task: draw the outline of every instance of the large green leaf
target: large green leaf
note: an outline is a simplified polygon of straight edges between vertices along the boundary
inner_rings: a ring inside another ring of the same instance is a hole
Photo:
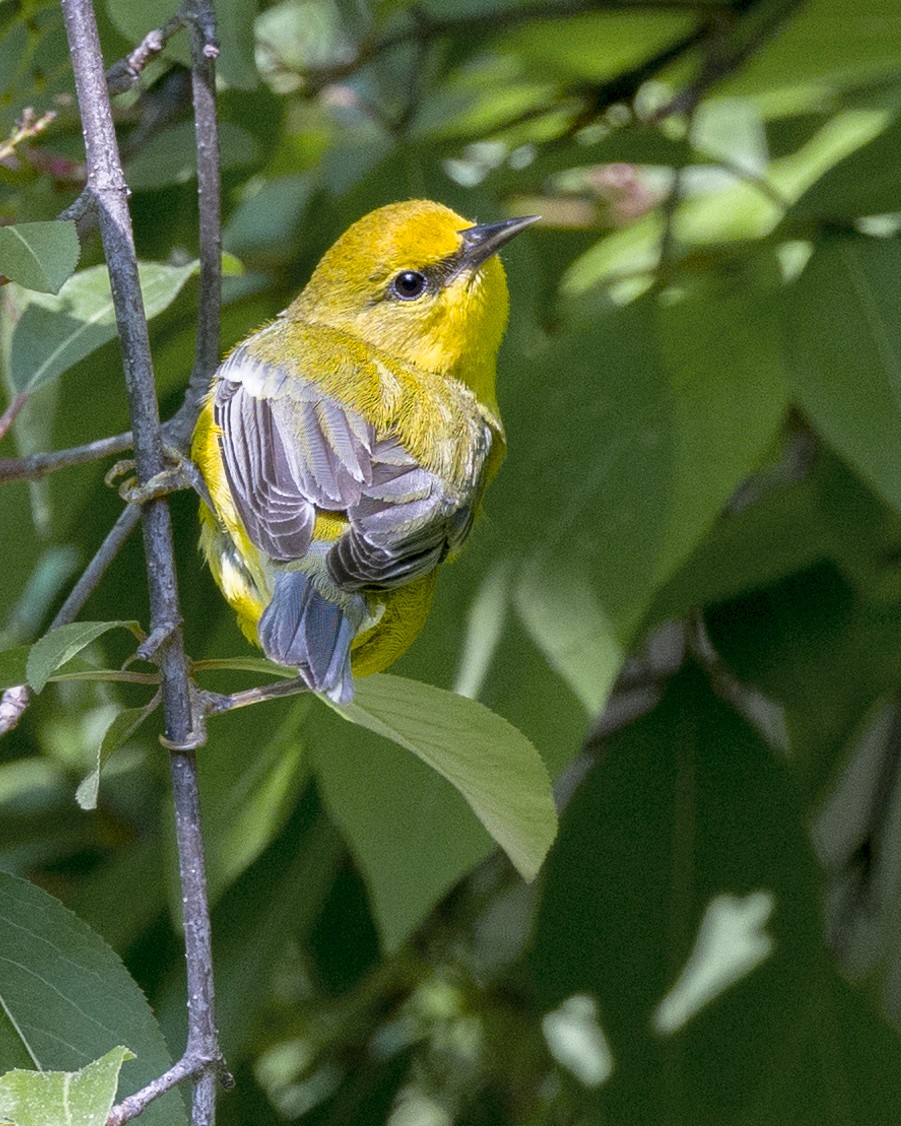
[[[430,686],[392,676],[380,675],[357,683],[355,703],[335,708],[348,720],[406,748],[444,777],[460,792],[484,826],[527,880],[535,877],[556,833],[556,815],[547,772],[535,748],[515,727],[474,700]]]
[[[77,273],[68,280],[56,295],[38,293],[11,285],[6,296],[9,315],[14,323],[9,356],[9,376],[15,390],[30,392],[61,374],[76,363],[116,336],[116,322],[106,266],[95,266]],[[150,318],[161,312],[174,301],[184,284],[196,271],[196,263],[174,266],[147,261],[139,266],[145,313]]]
[[[542,389],[551,370],[559,374],[536,412],[533,399],[517,399],[507,414],[511,446],[529,470],[507,466],[495,487],[502,507],[516,515],[508,531],[527,560],[516,594],[516,605],[530,633],[591,714],[600,709],[622,662],[624,652],[656,592],[708,531],[739,482],[757,466],[778,433],[786,408],[786,386],[778,332],[778,303],[772,266],[765,258],[721,277],[712,276],[675,294],[646,298],[624,309],[611,311],[580,330],[561,333],[518,378]]]
[[[789,8],[790,18],[781,27],[778,34],[768,37],[746,65],[728,77],[725,89],[764,96],[770,104],[793,106],[800,102],[822,109],[826,92],[854,86],[868,79],[879,79],[898,70],[899,51],[901,47],[901,15],[897,0],[870,0],[865,9],[850,9],[844,0],[810,0],[802,5],[767,5],[761,13],[761,23],[770,21],[775,7]],[[783,91],[792,93],[783,103],[774,96]]]
[[[602,79],[641,62],[671,43],[690,27],[689,21],[683,14],[652,10],[631,14],[588,13],[563,18],[557,21],[532,21],[497,38],[496,50],[513,52],[521,56],[528,72],[591,80]]]
[[[592,714],[602,705],[622,660],[625,643],[643,613],[655,583],[657,565],[670,515],[670,481],[675,457],[674,402],[657,350],[656,309],[647,301],[618,310],[580,329],[563,333],[510,374],[505,414],[512,457],[492,488],[491,504],[504,515],[504,546],[526,560],[514,597],[518,612],[534,640]]]
[[[12,1070],[0,1078],[0,1118],[17,1126],[90,1126],[104,1126],[114,1101],[121,1067],[124,1061],[134,1057],[126,1047],[119,1046],[77,1072]]]
[[[354,727],[322,708],[311,717],[310,737],[318,785],[329,810],[344,835],[366,881],[372,911],[385,949],[396,950],[417,927],[440,898],[496,847],[486,831],[470,813],[462,796],[412,754],[360,727]]]
[[[789,1123],[791,1116],[755,1114],[755,1108],[768,1105],[781,1068],[803,1062],[822,996],[819,881],[799,806],[783,768],[753,731],[714,695],[700,673],[688,671],[671,682],[661,707],[608,743],[563,816],[560,838],[549,859],[531,964],[533,983],[541,1008],[561,1005],[567,998],[587,994],[598,999],[601,1026],[612,1056],[612,1076],[588,1098],[585,1119],[614,1124],[664,1122],[703,1124]]]
[[[661,300],[658,316],[660,354],[674,398],[675,410],[673,420],[675,455],[671,475],[670,517],[657,565],[657,580],[667,579],[708,530],[737,486],[759,463],[773,443],[787,412],[787,382],[779,327],[781,289],[773,261],[765,256],[719,274],[710,271],[701,282],[687,287],[683,299]]]
[[[786,218],[787,223],[812,219],[820,221],[840,221],[855,217],[901,211],[901,186],[898,181],[897,168],[901,158],[901,121],[896,120],[886,130],[830,168],[790,209]]]
[[[828,557],[831,545],[828,529],[820,509],[816,489],[807,481],[788,488],[777,489],[738,512],[723,516],[694,553],[663,587],[656,597],[651,613],[652,619],[658,621],[685,616],[693,607],[716,603],[763,586]]]
[[[357,856],[370,889],[372,905],[385,945],[390,949],[400,944],[445,891],[493,849],[490,837],[466,809],[466,802],[527,875],[533,875],[552,839],[556,820],[546,772],[532,745],[508,723],[475,702],[435,688],[387,675],[358,681],[356,703],[341,710],[359,726],[338,722],[322,711],[314,714],[311,741],[317,776],[329,806]],[[439,774],[453,782],[453,790]]]
[[[102,939],[53,897],[25,881],[0,872],[0,920],[4,937],[0,962],[0,1070],[24,1066],[56,1071],[77,1071],[120,1043],[129,1047],[137,1057],[123,1069],[120,1094],[132,1093],[163,1072],[172,1064],[164,1040],[146,1000],[118,958]],[[186,1126],[183,1105],[175,1093],[153,1103],[144,1113],[147,1122],[177,1126]]]
[[[26,288],[55,294],[74,270],[81,252],[74,222],[66,221],[25,223],[0,227],[0,273]]]
[[[901,323],[897,314],[901,289],[901,242],[850,235],[823,239],[797,283],[791,288],[785,303],[787,334],[791,360],[790,378],[796,399],[823,438],[897,509],[901,509],[901,476],[898,457],[901,450]]]
[[[61,626],[47,633],[32,646],[27,661],[28,684],[36,692],[42,691],[49,677],[94,641],[111,630],[123,628],[135,633],[138,627],[135,621],[112,621],[108,622],[76,622]]]

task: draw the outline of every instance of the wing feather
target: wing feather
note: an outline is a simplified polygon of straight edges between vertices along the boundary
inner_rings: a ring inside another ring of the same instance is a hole
[[[432,570],[464,539],[471,525],[480,489],[481,473],[493,438],[487,426],[475,458],[473,480],[469,489],[454,488],[451,483],[418,465],[393,436],[378,443],[373,451],[372,479],[363,492],[359,502],[348,509],[350,528],[328,553],[327,564],[330,576],[344,590],[402,586]]]
[[[363,484],[371,478],[372,427],[355,412],[343,410],[337,402],[316,390],[310,382],[297,376],[289,379],[276,365],[263,365],[239,347],[220,368],[214,396],[214,413],[225,471],[237,511],[252,542],[278,563],[300,560],[310,548],[317,508],[341,512],[360,500]]]

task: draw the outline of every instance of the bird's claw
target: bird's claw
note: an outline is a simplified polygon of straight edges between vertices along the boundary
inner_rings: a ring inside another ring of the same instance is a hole
[[[106,474],[105,481],[108,486],[116,488],[116,480],[126,474],[132,474],[118,486],[119,495],[126,503],[141,505],[179,491],[193,489],[210,508],[212,504],[206,485],[196,464],[172,445],[163,445],[164,453],[169,466],[141,485],[134,474],[135,462],[131,459],[119,461]]]

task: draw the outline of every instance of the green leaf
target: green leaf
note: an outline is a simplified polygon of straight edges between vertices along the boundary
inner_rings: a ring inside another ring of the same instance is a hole
[[[667,580],[709,529],[740,482],[756,468],[777,437],[788,409],[787,377],[782,352],[779,315],[783,293],[774,260],[764,254],[721,273],[712,271],[700,282],[686,287],[685,295],[658,302],[659,352],[673,396],[674,455],[670,483],[670,514],[657,562],[657,581]]]
[[[129,187],[135,190],[150,189],[189,182],[196,177],[197,141],[193,122],[187,121],[173,125],[148,141],[126,165],[125,174]],[[221,166],[222,170],[244,166],[260,159],[259,145],[251,134],[231,122],[223,121],[220,125]]]
[[[0,1078],[0,1119],[9,1120],[17,1126],[81,1126],[104,1126],[115,1098],[122,1062],[136,1058],[129,1049],[119,1046],[77,1072],[12,1070]]]
[[[901,188],[898,181],[897,168],[901,159],[901,121],[895,121],[884,132],[834,165],[797,201],[785,217],[787,223],[798,220],[840,220],[901,210]]]
[[[42,294],[14,286],[9,287],[10,316],[14,323],[10,348],[9,371],[13,387],[18,392],[30,392],[45,383],[56,378],[79,361],[116,336],[117,328],[106,266],[95,266],[77,273],[67,281],[56,295]],[[153,318],[173,302],[186,282],[197,270],[196,262],[177,267],[149,261],[138,265],[146,317]]]
[[[820,435],[896,509],[901,509],[901,475],[898,471],[901,442],[901,323],[898,316],[898,303],[901,298],[901,242],[859,236],[826,238],[820,244],[797,283],[791,289],[785,302],[791,366],[790,376],[794,394]]]
[[[108,622],[74,622],[51,631],[32,645],[27,662],[27,681],[34,691],[40,692],[52,674],[87,646],[105,633],[121,627],[135,633],[139,623],[133,621],[113,621]]]
[[[494,849],[494,842],[476,818],[472,817],[461,790],[450,787],[426,762],[460,756],[437,744],[456,739],[455,729],[462,724],[481,724],[483,733],[464,732],[459,742],[466,757],[483,755],[493,774],[502,759],[515,763],[510,790],[529,823],[528,807],[538,812],[531,829],[523,826],[524,835],[535,834],[526,846],[536,866],[552,832],[555,818],[544,771],[533,748],[503,720],[465,698],[394,677],[378,676],[358,681],[356,711],[362,726],[347,724],[322,707],[311,713],[308,735],[317,781],[330,811],[351,846],[367,884],[373,912],[385,949],[396,949],[420,923],[442,895]],[[474,782],[485,781],[489,802],[504,806],[505,777],[488,778],[476,760],[470,768]],[[407,752],[414,738],[420,740],[415,755]],[[493,748],[486,738],[507,743]],[[501,820],[514,810],[500,810]]]
[[[80,783],[76,792],[76,800],[82,809],[91,810],[96,808],[99,793],[100,777],[103,767],[113,753],[126,742],[159,705],[160,699],[158,693],[145,706],[121,710],[109,724],[98,749],[96,766]]]
[[[691,130],[691,142],[697,151],[749,174],[763,175],[770,160],[764,126],[758,109],[750,99],[736,98],[716,98],[700,103]]]
[[[0,651],[0,690],[10,687],[27,684],[27,662],[31,650],[31,646],[21,646]]]
[[[787,384],[780,351],[778,290],[772,260],[758,257],[722,276],[712,272],[703,280],[666,295],[648,297],[555,337],[518,376],[528,385],[539,387],[549,365],[566,374],[536,412],[532,396],[517,397],[506,416],[512,460],[527,458],[529,470],[507,464],[488,501],[519,517],[518,525],[508,524],[503,535],[509,552],[511,539],[526,562],[516,586],[515,605],[532,638],[593,716],[601,709],[633,636],[660,587],[706,535],[739,482],[757,466],[779,432],[787,407]]]
[[[492,839],[470,811],[462,796],[416,756],[365,729],[351,725],[325,707],[311,713],[308,735],[318,786],[331,815],[347,841],[367,885],[370,904],[384,949],[396,950],[422,922],[430,910],[449,889],[496,849]]]
[[[120,1094],[129,1095],[166,1070],[172,1064],[161,1033],[145,998],[116,955],[91,929],[45,891],[8,874],[0,873],[0,926],[4,935],[0,963],[0,1071],[22,1065],[23,1057],[42,1070],[76,1071],[123,1042],[135,1052],[135,1060],[123,1070]],[[175,1092],[149,1106],[141,1118],[156,1126],[187,1126],[183,1105]]]
[[[890,694],[901,676],[901,605],[896,601],[883,607],[861,599],[833,563],[821,563],[771,585],[709,609],[705,620],[716,651],[743,684],[756,688],[783,707],[792,736],[792,761],[795,779],[813,797],[822,794],[864,719],[881,698]],[[843,504],[846,526],[855,529],[855,515]],[[860,540],[874,533],[872,529],[857,529]]]
[[[657,594],[650,616],[656,622],[683,617],[693,607],[713,604],[766,585],[793,572],[801,570],[829,556],[830,539],[814,487],[808,480],[789,487],[776,489],[740,511],[723,516],[694,553]]]
[[[557,75],[588,80],[603,79],[639,63],[671,43],[687,30],[689,22],[684,15],[658,11],[624,15],[601,13],[570,15],[557,20],[532,20],[496,39],[495,48],[499,53],[512,49],[522,55],[529,73]]]
[[[515,605],[529,634],[592,715],[600,708],[618,671],[628,639],[645,611],[656,582],[657,560],[669,520],[672,468],[675,458],[674,403],[657,347],[658,328],[654,303],[644,300],[580,328],[562,332],[512,374],[516,382],[505,415],[511,454],[489,497],[489,509],[504,514],[503,549],[526,560],[516,588]],[[565,373],[535,411],[534,389],[541,386],[549,369]]]
[[[752,1111],[767,1102],[774,1071],[785,1059],[804,1060],[800,1032],[814,1033],[818,968],[826,962],[821,938],[819,874],[787,770],[750,727],[716,697],[702,674],[691,668],[671,680],[659,709],[609,741],[562,816],[560,836],[548,861],[530,965],[540,1007],[559,1007],[568,997],[586,995],[600,998],[601,1026],[613,1058],[612,1076],[586,1097],[582,1115],[589,1122],[684,1122],[694,1126],[788,1122],[785,1116]],[[677,1061],[679,1079],[659,1081]],[[828,1113],[820,1121],[841,1121]]]
[[[55,294],[74,270],[81,252],[74,221],[49,221],[0,226],[0,273],[5,274],[10,280],[30,289]]]
[[[354,704],[335,707],[343,717],[411,751],[450,782],[464,797],[475,814],[526,880],[534,879],[556,833],[556,815],[547,772],[535,748],[515,727],[477,702],[431,686],[382,674],[358,682]]]
[[[838,92],[893,73],[901,50],[901,21],[898,17],[897,0],[869,0],[865,11],[849,8],[846,0],[810,0],[779,26],[778,34],[769,36],[747,65],[737,69],[723,85],[726,90],[761,95],[777,105],[786,104],[791,107],[801,97],[822,113],[824,91]],[[762,21],[772,20],[773,8],[760,11]]]

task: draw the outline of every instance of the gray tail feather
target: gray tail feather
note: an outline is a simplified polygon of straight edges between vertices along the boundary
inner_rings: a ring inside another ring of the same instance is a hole
[[[316,587],[306,573],[293,571],[277,574],[273,597],[260,619],[258,626],[258,636],[266,656],[277,663],[298,668],[300,675],[312,690],[323,693],[338,703],[351,703],[354,694],[350,660],[350,647],[359,623],[339,605],[325,597]],[[360,598],[360,621],[363,617],[364,607]]]

